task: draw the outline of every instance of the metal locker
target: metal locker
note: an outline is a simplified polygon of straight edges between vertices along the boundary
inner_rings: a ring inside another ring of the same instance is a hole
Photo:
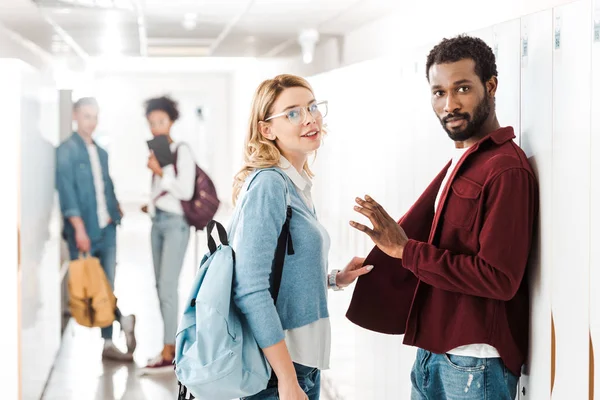
[[[480,38],[486,42],[492,49],[495,53],[498,72],[498,89],[496,95],[496,112],[501,126],[511,126],[515,129],[516,141],[518,144],[521,136],[519,135],[520,97],[520,20],[512,20],[489,28],[473,32],[472,35]]]
[[[595,0],[593,9],[592,58],[592,79],[591,90],[592,94],[591,119],[591,146],[590,150],[591,156],[591,205],[590,209],[591,213],[590,248],[590,349],[594,351],[591,360],[590,383],[590,388],[593,394],[600,391],[600,268],[600,247],[596,244],[600,242],[600,157],[597,156],[600,152],[600,0]]]
[[[555,338],[554,356],[552,366],[554,371],[552,397],[556,399],[588,399],[589,331],[590,178],[590,130],[591,20],[590,16],[591,2],[586,0],[555,8],[553,22],[553,86],[552,207],[552,290],[551,299]]]
[[[520,381],[519,399],[545,400],[550,398],[551,370],[551,320],[552,224],[552,120],[551,116],[553,108],[552,93],[553,45],[552,41],[553,23],[553,14],[552,9],[521,18],[521,145],[535,171],[538,178],[540,195],[538,228],[532,251],[528,274],[525,278],[529,280],[531,325],[529,359]]]

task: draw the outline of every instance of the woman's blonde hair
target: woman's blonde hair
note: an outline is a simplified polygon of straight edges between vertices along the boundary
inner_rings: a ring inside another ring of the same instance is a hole
[[[244,164],[242,168],[234,177],[233,190],[233,203],[235,204],[246,179],[255,169],[274,167],[279,165],[281,153],[275,142],[264,137],[261,133],[259,127],[259,123],[265,120],[269,115],[273,113],[272,106],[283,91],[288,88],[299,87],[305,88],[314,94],[313,90],[309,83],[303,78],[298,76],[287,74],[282,74],[261,83],[254,94],[245,142],[244,155]],[[311,179],[314,175],[306,161],[303,168]],[[325,134],[324,128],[322,133]]]

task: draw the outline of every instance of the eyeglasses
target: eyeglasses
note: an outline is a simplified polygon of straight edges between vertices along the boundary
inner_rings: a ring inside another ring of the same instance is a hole
[[[281,113],[271,116],[265,120],[265,122],[278,117],[286,116],[290,122],[294,125],[300,125],[304,123],[308,115],[307,111],[316,119],[323,118],[327,115],[328,111],[328,101],[322,101],[317,103],[313,103],[308,106],[304,107],[297,107],[293,108]]]

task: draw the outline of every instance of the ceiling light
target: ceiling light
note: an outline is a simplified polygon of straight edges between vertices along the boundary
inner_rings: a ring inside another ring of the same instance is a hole
[[[197,24],[197,14],[193,13],[186,13],[182,22],[182,26],[187,30],[190,31],[196,28]]]
[[[189,31],[193,30],[197,27],[197,23],[196,20],[189,20],[187,19],[182,22],[182,26],[185,27],[183,28]]]
[[[118,25],[120,19],[120,15],[118,11],[108,11],[106,14],[106,22],[109,27],[113,27]]]
[[[59,42],[53,42],[51,45],[51,49],[53,53],[58,53],[62,51],[62,44]]]
[[[123,48],[123,44],[120,37],[119,32],[115,29],[109,29],[104,35],[102,39],[102,50],[104,54],[109,55],[117,55],[122,52]]]
[[[313,61],[315,46],[319,39],[319,32],[315,29],[308,29],[300,32],[298,39],[298,41],[302,49],[302,54],[304,63],[308,64]]]

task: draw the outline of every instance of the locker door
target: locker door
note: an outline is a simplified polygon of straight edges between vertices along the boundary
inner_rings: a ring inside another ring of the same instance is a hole
[[[538,228],[528,272],[530,292],[530,310],[531,314],[530,335],[530,356],[520,382],[520,399],[545,400],[550,398],[550,358],[551,341],[550,294],[551,290],[552,236],[552,118],[548,117],[552,114],[552,45],[553,11],[549,10],[525,17],[521,21],[521,145],[537,174],[540,193]]]
[[[597,361],[594,367],[594,361],[600,359],[600,248],[598,244],[600,240],[600,157],[597,157],[600,153],[600,0],[595,0],[594,9],[594,25],[592,51],[592,107],[591,160],[591,234],[590,241],[592,245],[590,251],[590,344],[594,349],[594,357],[591,361],[590,380],[592,393],[600,391],[600,365]]]
[[[501,126],[511,126],[515,129],[516,141],[518,144],[520,137],[519,133],[520,121],[519,122],[520,111],[520,20],[514,20],[471,33],[483,40],[492,48],[496,56],[496,61],[498,72],[498,88],[496,96],[496,112]]]
[[[555,337],[555,356],[553,362],[555,370],[552,398],[557,399],[588,399],[589,330],[590,182],[590,119],[591,29],[590,16],[591,2],[586,0],[573,3],[554,9],[554,34],[553,121],[554,125],[553,146],[552,191],[553,195],[552,214],[552,309]]]

